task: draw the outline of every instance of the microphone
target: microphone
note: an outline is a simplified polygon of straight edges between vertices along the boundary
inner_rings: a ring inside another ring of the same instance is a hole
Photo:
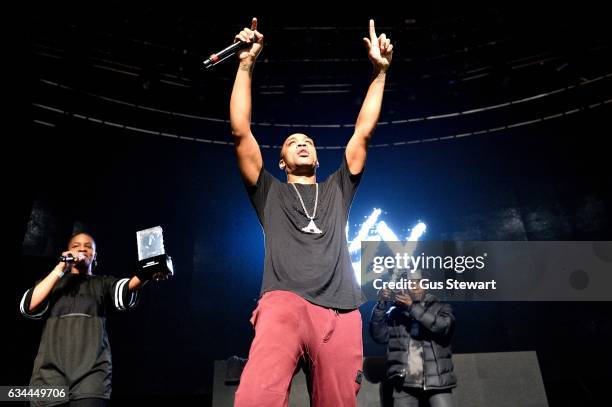
[[[59,261],[62,262],[69,263],[73,263],[84,259],[86,257],[81,253],[80,252],[76,258],[71,254],[69,254],[65,256],[59,256]]]
[[[204,67],[207,69],[221,62],[237,52],[241,49],[256,42],[246,42],[238,41],[229,46],[222,50],[216,53],[211,54],[210,57],[203,62]],[[255,41],[255,38],[252,39]]]

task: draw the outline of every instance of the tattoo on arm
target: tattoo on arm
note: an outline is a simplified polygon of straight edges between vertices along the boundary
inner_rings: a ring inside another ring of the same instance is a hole
[[[386,72],[380,72],[376,74],[375,74],[373,78],[373,82],[381,82],[385,80],[386,76]]]
[[[248,73],[252,73],[253,72],[254,64],[246,63],[241,63],[240,66],[240,70],[250,72]]]

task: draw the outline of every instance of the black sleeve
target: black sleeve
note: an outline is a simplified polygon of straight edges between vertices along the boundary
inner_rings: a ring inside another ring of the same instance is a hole
[[[410,307],[409,311],[411,316],[416,320],[420,322],[422,326],[433,333],[448,336],[452,331],[455,319],[452,309],[450,305],[437,302],[423,304],[419,302],[415,302]]]
[[[21,314],[28,318],[33,319],[41,319],[47,311],[49,307],[49,295],[46,300],[39,305],[35,310],[31,311],[29,310],[34,289],[38,283],[43,280],[39,280],[34,286],[26,291],[22,297],[20,304],[20,310]]]
[[[130,292],[128,287],[130,278],[123,278],[119,279],[111,276],[104,276],[103,282],[105,295],[110,301],[114,309],[122,311],[134,308],[138,304],[139,298],[139,290]]]
[[[343,203],[347,214],[352,202],[362,177],[363,171],[358,174],[351,174],[348,165],[345,154],[343,154],[342,162],[340,166],[330,177],[340,188],[342,195]]]
[[[387,318],[386,314],[387,310],[386,306],[383,308],[379,307],[379,303],[377,303],[373,309],[371,317],[369,326],[370,334],[374,341],[381,344],[387,344],[389,337],[389,328],[387,322]]]
[[[246,186],[250,201],[256,211],[258,217],[261,224],[264,225],[264,211],[268,193],[273,182],[277,181],[275,177],[270,174],[266,169],[262,167],[256,184],[252,186]]]

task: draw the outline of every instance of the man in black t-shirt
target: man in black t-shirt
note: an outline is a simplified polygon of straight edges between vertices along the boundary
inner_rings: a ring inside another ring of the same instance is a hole
[[[265,262],[261,296],[251,319],[256,332],[235,399],[235,406],[287,406],[291,379],[298,363],[304,361],[308,370],[312,404],[316,406],[354,406],[361,381],[362,347],[360,306],[364,301],[352,268],[345,234],[349,210],[364,168],[368,145],[380,113],[387,70],[391,61],[393,47],[384,34],[376,36],[374,22],[370,20],[369,37],[363,39],[375,70],[368,91],[340,166],[328,179],[321,183],[316,180],[317,156],[313,140],[305,134],[292,134],[284,141],[278,166],[286,173],[287,183],[280,182],[265,169],[259,146],[250,128],[251,110],[251,80],[255,61],[263,46],[263,35],[257,31],[257,20],[253,19],[251,27],[241,31],[235,39],[250,44],[239,55],[239,64],[230,101],[230,119],[240,171],[265,234]]]
[[[93,237],[86,233],[77,233],[70,238],[67,250],[62,253],[62,259],[48,275],[25,292],[19,304],[20,311],[27,319],[45,319],[44,327],[30,382],[30,386],[67,386],[69,402],[38,400],[31,401],[31,406],[45,406],[66,405],[84,407],[105,407],[111,395],[112,364],[111,350],[106,328],[106,316],[115,310],[122,311],[134,308],[138,301],[140,287],[153,277],[146,269],[137,269],[136,274],[130,278],[94,275],[93,271],[96,264],[97,250]]]

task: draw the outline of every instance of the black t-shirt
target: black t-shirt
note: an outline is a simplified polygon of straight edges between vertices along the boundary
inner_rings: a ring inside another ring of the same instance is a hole
[[[248,188],[249,196],[264,230],[265,238],[265,254],[264,273],[261,294],[274,290],[282,290],[294,292],[310,302],[325,307],[348,310],[358,308],[364,301],[359,285],[354,274],[348,250],[346,228],[350,207],[362,174],[352,175],[349,170],[347,162],[344,158],[340,168],[319,185],[318,200],[314,223],[323,233],[316,234],[302,231],[310,222],[303,208],[297,193],[291,184],[281,182],[262,167],[256,185]],[[301,195],[308,215],[313,216],[316,191],[316,184],[294,184]]]
[[[45,323],[30,382],[31,386],[60,385],[69,386],[69,399],[74,400],[85,398],[109,398],[111,394],[111,379],[112,373],[111,350],[106,329],[106,318],[109,313],[115,310],[123,311],[135,307],[138,301],[138,291],[130,292],[128,288],[129,278],[120,279],[110,276],[84,275],[67,273],[54,287],[47,299],[34,311],[29,310],[34,287],[26,291],[20,303],[20,309],[23,315],[32,319],[44,319]],[[30,404],[37,406],[51,406],[62,402],[35,401]]]

